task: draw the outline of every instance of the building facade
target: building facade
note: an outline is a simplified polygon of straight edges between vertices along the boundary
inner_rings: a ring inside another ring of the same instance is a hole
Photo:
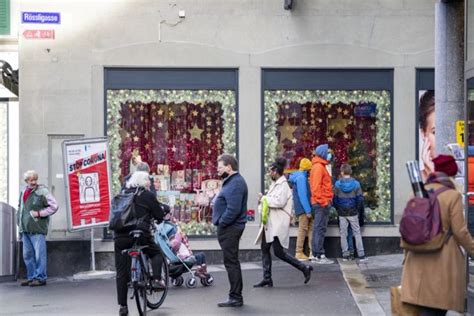
[[[70,1],[22,1],[20,11],[25,12],[58,12],[62,16],[60,24],[21,24],[19,43],[20,95],[19,117],[20,127],[19,170],[36,169],[58,199],[61,209],[52,219],[49,241],[87,240],[88,232],[68,233],[64,189],[61,143],[66,139],[107,135],[110,140],[114,190],[118,190],[121,181],[133,168],[132,157],[139,155],[151,165],[160,199],[173,205],[174,212],[192,238],[192,247],[202,249],[219,249],[209,221],[210,212],[209,203],[219,188],[216,172],[216,158],[220,153],[229,152],[237,155],[242,173],[249,186],[249,210],[257,210],[257,194],[267,188],[266,168],[278,156],[284,156],[289,160],[288,172],[295,168],[300,157],[311,157],[316,144],[328,143],[334,152],[333,174],[342,162],[352,163],[366,193],[366,223],[363,236],[374,240],[374,247],[385,238],[398,244],[398,222],[411,189],[405,166],[405,161],[416,159],[419,151],[417,110],[419,97],[428,90],[434,90],[434,0],[412,1],[297,1],[292,10],[284,10],[281,0],[255,1],[123,1],[92,2]],[[241,245],[242,249],[259,249],[254,243],[259,221],[257,213],[246,229]],[[33,29],[54,30],[54,39],[32,39],[20,34]],[[97,251],[111,251],[110,242],[96,241]],[[329,236],[338,236],[338,228],[330,227]]]

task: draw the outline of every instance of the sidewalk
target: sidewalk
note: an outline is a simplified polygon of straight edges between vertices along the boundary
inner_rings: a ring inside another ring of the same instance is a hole
[[[400,285],[401,281],[403,254],[394,254],[392,255],[383,255],[370,257],[367,262],[360,263],[357,261],[345,262],[338,260],[345,279],[349,287],[359,309],[362,315],[380,315],[384,313],[391,316],[390,293],[390,287]],[[457,316],[462,314],[455,312],[448,312],[448,316]]]

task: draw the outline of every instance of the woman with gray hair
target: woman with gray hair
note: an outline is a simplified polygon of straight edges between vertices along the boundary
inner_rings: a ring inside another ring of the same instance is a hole
[[[155,288],[164,288],[165,286],[161,278],[162,257],[161,250],[154,240],[150,230],[153,220],[162,222],[165,212],[165,206],[161,204],[157,201],[156,195],[149,190],[150,186],[149,174],[144,171],[135,171],[126,183],[125,193],[134,193],[135,212],[138,224],[124,231],[115,231],[114,236],[115,260],[117,274],[116,281],[118,303],[120,306],[119,315],[128,315],[127,298],[128,283],[130,279],[130,258],[127,254],[122,254],[122,250],[128,249],[132,247],[134,243],[134,239],[129,235],[129,231],[138,229],[143,231],[143,235],[139,238],[139,244],[149,246],[143,250],[151,260]]]

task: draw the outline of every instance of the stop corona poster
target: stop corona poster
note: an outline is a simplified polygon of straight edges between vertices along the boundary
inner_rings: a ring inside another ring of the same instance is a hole
[[[63,142],[63,155],[67,205],[68,207],[68,230],[73,231],[99,226],[104,226],[108,224],[110,208],[111,192],[108,144],[107,138],[102,137],[100,138],[95,138],[75,140],[67,140]]]

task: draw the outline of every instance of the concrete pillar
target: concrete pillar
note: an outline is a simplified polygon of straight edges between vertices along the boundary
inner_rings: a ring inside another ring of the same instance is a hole
[[[448,153],[447,144],[456,142],[455,122],[459,120],[464,120],[464,12],[464,0],[438,0],[435,9],[435,95],[436,117],[435,121],[436,131],[436,154]]]

